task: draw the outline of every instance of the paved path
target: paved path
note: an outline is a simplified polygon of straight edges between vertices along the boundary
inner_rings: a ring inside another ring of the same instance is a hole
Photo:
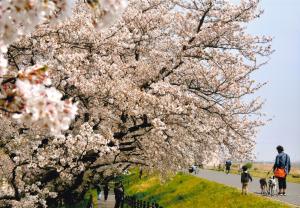
[[[241,175],[229,174],[228,175],[223,172],[214,171],[210,170],[199,169],[197,175],[197,176],[213,181],[241,189],[240,176]],[[291,204],[295,205],[300,208],[300,184],[292,183],[287,183],[287,196],[273,196],[274,199],[282,201]],[[259,179],[257,178],[253,178],[253,182],[249,184],[249,191],[255,193],[260,194],[260,190]]]
[[[115,202],[115,197],[114,195],[110,193],[108,196],[108,198],[106,202],[104,199],[104,195],[102,191],[101,198],[102,199],[98,200],[98,208],[114,208]]]

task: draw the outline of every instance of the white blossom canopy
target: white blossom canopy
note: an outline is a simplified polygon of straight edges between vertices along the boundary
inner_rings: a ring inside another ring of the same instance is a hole
[[[29,35],[11,43],[4,57],[8,60],[9,69],[2,82],[8,90],[15,85],[26,92],[29,116],[34,115],[34,104],[41,101],[29,98],[40,90],[49,91],[51,97],[57,97],[56,105],[61,106],[57,101],[73,99],[68,107],[70,115],[48,119],[55,121],[66,117],[57,125],[39,119],[39,125],[34,122],[17,123],[13,120],[3,115],[0,123],[7,131],[1,132],[1,147],[5,156],[0,163],[8,164],[12,169],[7,169],[5,178],[9,194],[0,198],[19,205],[27,201],[33,204],[52,204],[52,198],[65,199],[68,194],[82,186],[84,177],[98,173],[107,176],[118,170],[122,171],[131,164],[142,164],[151,169],[158,169],[162,171],[175,170],[186,167],[194,163],[206,163],[213,158],[231,157],[237,159],[251,159],[258,127],[264,124],[261,111],[262,101],[252,95],[265,84],[258,83],[250,76],[267,61],[272,51],[269,37],[249,35],[245,29],[247,23],[259,17],[263,11],[258,9],[258,1],[245,0],[238,4],[233,4],[226,0],[195,0],[191,1],[179,0],[131,0],[121,19],[116,24],[102,30],[95,30],[95,26],[100,24],[88,7],[77,4],[71,17],[62,23],[55,24],[47,23],[40,25]],[[35,80],[35,76],[43,80],[39,89],[27,95],[28,80]],[[41,125],[58,126],[61,136],[49,136]],[[42,63],[48,67],[46,77],[43,72],[43,67],[33,68]],[[45,107],[38,111],[39,118],[43,117]],[[23,113],[19,117],[24,121],[27,115]],[[48,76],[53,81],[48,83]]]

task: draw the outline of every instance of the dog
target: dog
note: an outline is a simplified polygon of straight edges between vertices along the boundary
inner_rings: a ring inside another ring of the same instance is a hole
[[[277,188],[277,184],[275,178],[275,176],[273,176],[269,178],[268,181],[268,194],[272,196],[276,193]]]
[[[261,178],[259,181],[261,190],[261,194],[263,194],[267,195],[267,187],[268,187],[266,178]]]

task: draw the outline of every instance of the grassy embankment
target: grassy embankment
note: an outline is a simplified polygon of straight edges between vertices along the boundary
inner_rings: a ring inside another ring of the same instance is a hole
[[[252,168],[249,171],[252,176],[259,178],[264,178],[268,176],[269,178],[272,174],[273,173],[269,171],[272,170],[272,168],[273,164],[268,163],[264,164],[260,163],[254,163]],[[290,174],[287,177],[287,181],[289,182],[296,183],[300,183],[300,169],[297,167],[292,167]],[[239,165],[238,164],[234,164],[232,167],[231,173],[236,174],[240,174],[239,169]],[[224,167],[222,167],[222,172],[224,169]],[[269,176],[268,174],[267,176],[268,172],[270,172]]]
[[[216,207],[229,208],[250,208],[286,208],[290,206],[252,194],[245,196],[241,195],[241,192],[237,189],[203,179],[187,174],[180,173],[164,182],[162,185],[157,175],[144,176],[141,180],[138,177],[136,173],[125,177],[125,189],[127,195],[134,195],[140,199],[158,203],[165,208],[198,208],[207,207],[212,208]]]

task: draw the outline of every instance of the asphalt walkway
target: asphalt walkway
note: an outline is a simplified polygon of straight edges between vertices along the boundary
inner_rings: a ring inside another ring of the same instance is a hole
[[[203,178],[220,183],[233,187],[241,189],[240,175],[232,174],[227,174],[223,172],[213,171],[212,170],[198,169],[196,175],[202,178]],[[294,205],[298,207],[300,207],[300,184],[292,183],[287,183],[287,196],[273,196],[274,199]],[[260,188],[259,179],[257,178],[253,178],[253,182],[249,184],[249,190],[250,192],[260,194]]]

